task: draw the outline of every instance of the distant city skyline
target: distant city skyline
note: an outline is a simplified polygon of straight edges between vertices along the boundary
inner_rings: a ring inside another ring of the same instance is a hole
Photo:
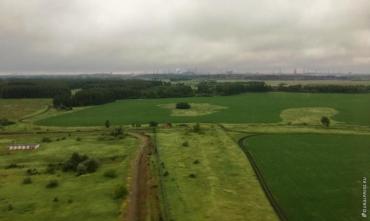
[[[298,0],[294,1],[284,0],[236,0],[232,1],[194,0],[139,0],[135,1],[121,0],[100,1],[96,0],[72,0],[58,1],[36,0],[1,0],[0,5],[0,74],[87,74],[104,72],[125,73],[181,72],[181,70],[194,70],[200,73],[221,73],[229,71],[240,73],[295,73],[304,73],[303,70],[330,74],[337,73],[370,73],[370,0],[316,0],[310,1]]]

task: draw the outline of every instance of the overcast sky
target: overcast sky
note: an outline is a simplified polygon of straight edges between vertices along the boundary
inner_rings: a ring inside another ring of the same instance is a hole
[[[302,68],[326,71],[359,72],[370,72],[370,0],[200,0],[63,0],[59,1],[41,0],[0,0],[0,72],[122,72],[164,70],[180,68],[188,68],[214,72],[226,70],[270,72],[280,70],[291,71],[295,68]]]

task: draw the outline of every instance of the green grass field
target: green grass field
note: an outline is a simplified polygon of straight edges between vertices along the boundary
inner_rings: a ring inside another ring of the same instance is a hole
[[[201,134],[190,132],[189,129],[174,128],[172,129],[160,130],[157,136],[158,148],[160,154],[160,158],[163,163],[163,172],[162,177],[164,185],[165,195],[165,203],[168,207],[169,215],[169,220],[184,221],[192,221],[196,220],[241,221],[247,220],[262,221],[278,220],[273,210],[263,192],[248,161],[241,150],[233,140],[229,137],[217,126],[201,126],[207,128],[202,130]],[[183,142],[188,142],[188,145],[184,145]],[[167,171],[169,175],[164,175]]]
[[[334,220],[337,221],[349,221],[362,220],[361,214],[362,198],[362,177],[369,177],[370,165],[369,157],[370,155],[370,136],[342,135],[321,135],[307,134],[303,135],[289,134],[281,135],[263,135],[251,137],[246,139],[246,147],[254,157],[275,197],[285,212],[290,221]]]
[[[0,99],[0,119],[2,118],[6,118],[10,120],[18,120],[29,115],[46,108],[47,106],[51,104],[51,100],[49,99]]]
[[[247,134],[259,134],[245,140],[247,147],[255,158],[271,190],[288,217],[288,221],[304,221],[319,220],[352,221],[360,219],[361,201],[361,179],[369,175],[370,165],[368,158],[370,154],[370,94],[320,94],[298,93],[250,93],[235,96],[123,100],[103,105],[79,108],[67,112],[51,109],[44,112],[46,106],[50,100],[0,100],[2,117],[18,120],[28,116],[27,120],[18,121],[15,125],[1,128],[0,141],[0,221],[67,220],[87,220],[91,221],[119,219],[123,201],[112,200],[112,192],[117,185],[126,185],[129,172],[129,163],[137,149],[137,142],[132,138],[108,140],[109,135],[104,136],[104,123],[107,119],[114,125],[137,123],[147,123],[151,121],[178,123],[188,123],[187,125],[173,124],[172,128],[159,128],[157,135],[158,150],[160,161],[151,163],[153,172],[160,167],[161,188],[164,194],[159,196],[169,219],[179,221],[210,220],[231,221],[254,220],[267,221],[278,219],[266,197],[247,158],[235,141]],[[78,177],[74,174],[58,171],[54,174],[45,173],[46,166],[50,163],[63,162],[75,151],[97,158],[102,162],[98,172]],[[53,142],[43,143],[38,151],[8,153],[6,146],[11,143],[39,143],[44,136],[52,138]],[[22,185],[26,169],[36,168],[41,174],[32,176],[32,184]],[[194,108],[189,110],[178,110],[173,107],[179,101],[189,102]],[[109,169],[117,170],[118,177],[110,180],[102,175]],[[50,179],[57,179],[61,185],[53,189],[44,188]],[[332,120],[328,129],[320,125],[320,118],[325,115]],[[201,122],[201,133],[195,133],[192,129],[193,122]],[[14,162],[21,168],[5,169]],[[126,125],[124,131],[137,130]],[[142,131],[149,132],[148,127],[141,127]],[[155,161],[157,155],[153,154],[151,159]],[[77,136],[83,140],[77,141]]]
[[[110,220],[115,221],[119,219],[122,201],[112,199],[114,189],[120,185],[126,185],[127,180],[129,163],[133,157],[137,144],[136,139],[128,137],[120,140],[104,140],[98,139],[102,135],[97,133],[81,134],[75,133],[70,136],[66,133],[62,134],[45,135],[54,141],[50,143],[41,143],[41,147],[37,150],[31,151],[16,151],[9,153],[6,148],[11,142],[22,143],[39,143],[43,136],[39,135],[15,135],[1,136],[0,141],[0,221],[21,221],[60,220],[77,221],[86,220],[93,221]],[[45,173],[48,163],[57,163],[66,161],[74,151],[99,159],[101,165],[97,172],[80,176],[76,176],[73,172],[63,172],[59,170],[52,174]],[[31,176],[32,184],[22,184],[23,179],[27,177],[26,170],[36,168],[40,174]],[[113,168],[117,173],[117,178],[108,178],[103,176],[104,172]],[[52,179],[59,180],[59,186],[55,188],[45,188],[46,184]],[[20,168],[4,169],[12,163],[16,163]],[[67,138],[65,140],[55,141],[63,137]],[[77,137],[81,137],[81,141],[76,141]],[[54,202],[55,197],[58,201]]]
[[[39,124],[57,126],[92,126],[103,125],[108,118],[113,124],[130,124],[136,122],[146,123],[153,120],[160,122],[202,122],[225,123],[263,123],[280,122],[283,120],[280,116],[283,111],[290,108],[300,108],[304,107],[313,108],[323,108],[327,107],[333,109],[337,114],[332,118],[336,121],[357,124],[370,125],[370,94],[320,94],[298,93],[250,93],[235,96],[213,97],[200,97],[169,99],[147,99],[123,100],[108,104],[93,107],[78,111],[44,119],[38,122]],[[204,103],[226,107],[207,115],[195,116],[171,116],[172,112],[167,108],[159,107],[162,105],[179,102],[180,101],[195,103]]]

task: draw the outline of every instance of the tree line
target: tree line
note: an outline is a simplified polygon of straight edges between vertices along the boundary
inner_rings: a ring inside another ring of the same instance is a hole
[[[246,92],[262,92],[271,91],[271,87],[269,86],[264,82],[260,81],[238,82],[223,82],[207,81],[203,81],[205,82],[200,82],[197,86],[197,90],[196,92],[198,95],[209,96],[219,95],[224,96],[238,94]]]
[[[112,102],[116,100],[123,99],[152,98],[170,98],[181,97],[204,96],[225,96],[239,94],[247,92],[267,92],[272,91],[295,92],[324,93],[370,93],[370,86],[360,85],[291,85],[281,84],[277,86],[271,86],[262,81],[230,82],[202,81],[193,87],[180,83],[173,83],[164,81],[152,80],[126,79],[80,79],[82,78],[38,79],[33,78],[31,79],[0,79],[0,98],[53,98],[53,103],[55,107],[64,109],[78,106],[97,105]]]
[[[317,93],[369,93],[370,91],[370,86],[362,85],[298,85],[291,85],[281,84],[274,90],[278,91],[289,92],[296,92]]]
[[[192,87],[181,84],[172,84],[167,82],[136,80],[127,80],[120,82],[97,82],[90,84],[81,85],[81,89],[74,94],[61,94],[54,97],[53,101],[54,107],[67,108],[75,106],[97,105],[112,102],[116,100],[123,99],[153,98],[163,98],[186,97],[195,96]]]
[[[60,94],[70,93],[70,89],[64,82],[47,80],[37,80],[31,79],[29,80],[11,80],[3,81],[5,80],[0,81],[0,97],[3,98],[52,98],[57,95]]]

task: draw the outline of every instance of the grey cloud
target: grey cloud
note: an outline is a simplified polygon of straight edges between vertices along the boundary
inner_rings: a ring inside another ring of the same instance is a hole
[[[214,71],[234,68],[243,71],[271,71],[280,68],[286,69],[301,68],[328,69],[342,71],[370,72],[370,2],[366,0],[315,0],[311,1],[297,0],[293,1],[285,0],[236,0],[232,1],[216,0],[149,0],[126,1],[118,0],[105,1],[93,0],[73,0],[57,1],[35,0],[1,0],[0,5],[0,72],[37,71],[56,72],[141,71],[151,71],[155,69],[196,68],[206,71]]]

